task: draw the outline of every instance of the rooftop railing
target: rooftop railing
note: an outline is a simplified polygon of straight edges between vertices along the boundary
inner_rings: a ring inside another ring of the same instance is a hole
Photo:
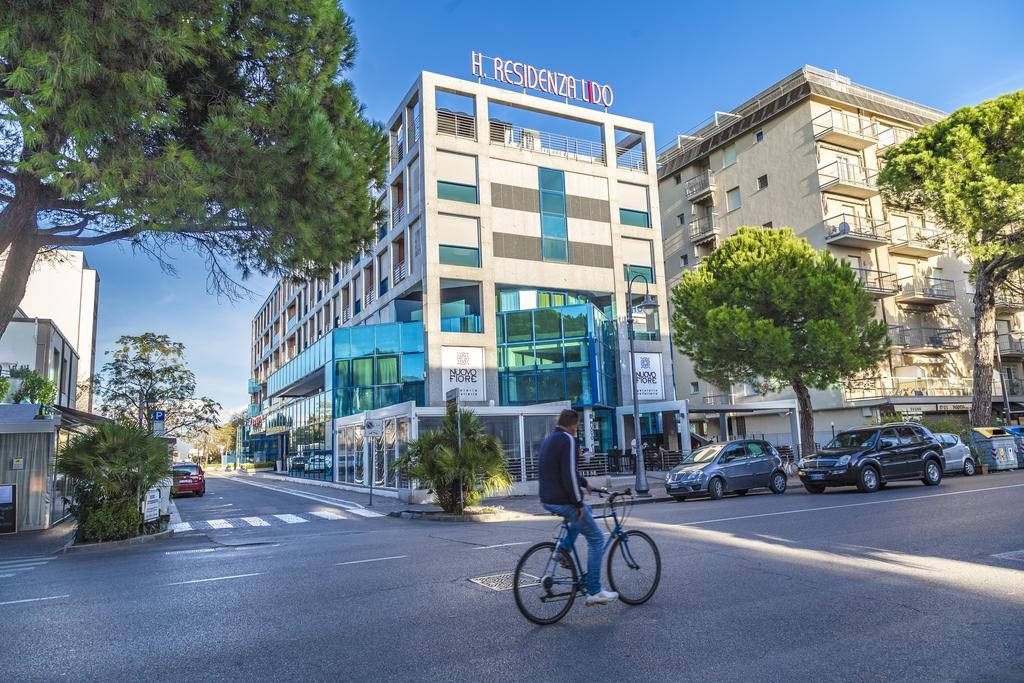
[[[437,122],[437,133],[440,134],[472,139],[476,139],[476,120],[474,116],[469,114],[442,109],[436,110]]]
[[[604,143],[570,137],[554,133],[529,129],[499,121],[491,121],[489,126],[491,144],[522,149],[533,152],[580,161],[595,163],[606,163]]]
[[[630,148],[622,148],[616,147],[616,161],[617,167],[644,172],[648,171],[646,157],[643,146],[638,144]]]

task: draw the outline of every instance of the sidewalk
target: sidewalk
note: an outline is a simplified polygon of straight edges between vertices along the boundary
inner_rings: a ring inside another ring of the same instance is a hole
[[[47,530],[18,532],[17,534],[0,536],[0,558],[7,560],[28,557],[35,557],[55,554],[72,542],[77,528],[75,521],[70,518]]]

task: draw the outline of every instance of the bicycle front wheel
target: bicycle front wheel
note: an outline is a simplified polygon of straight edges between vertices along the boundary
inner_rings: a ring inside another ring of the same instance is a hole
[[[536,624],[545,625],[557,622],[568,612],[574,602],[578,586],[578,575],[575,563],[568,552],[562,551],[556,555],[554,542],[544,542],[533,546],[525,552],[517,564],[513,578],[513,589],[516,605],[525,617]]]
[[[630,530],[617,538],[610,549],[607,561],[607,570],[608,580],[612,590],[618,593],[620,600],[631,605],[643,604],[652,597],[660,581],[661,567],[660,553],[653,540],[642,531]]]

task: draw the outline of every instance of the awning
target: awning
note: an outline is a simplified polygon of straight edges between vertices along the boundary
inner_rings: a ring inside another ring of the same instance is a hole
[[[52,406],[51,411],[61,416],[61,427],[73,431],[80,431],[86,428],[94,427],[100,424],[112,422],[110,418],[71,408],[60,406]]]

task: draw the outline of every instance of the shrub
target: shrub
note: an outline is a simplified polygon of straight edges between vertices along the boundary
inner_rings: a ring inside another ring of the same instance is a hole
[[[89,542],[98,542],[127,539],[137,535],[143,520],[139,506],[131,499],[107,500],[103,505],[92,510],[80,527],[79,531],[84,541]]]

